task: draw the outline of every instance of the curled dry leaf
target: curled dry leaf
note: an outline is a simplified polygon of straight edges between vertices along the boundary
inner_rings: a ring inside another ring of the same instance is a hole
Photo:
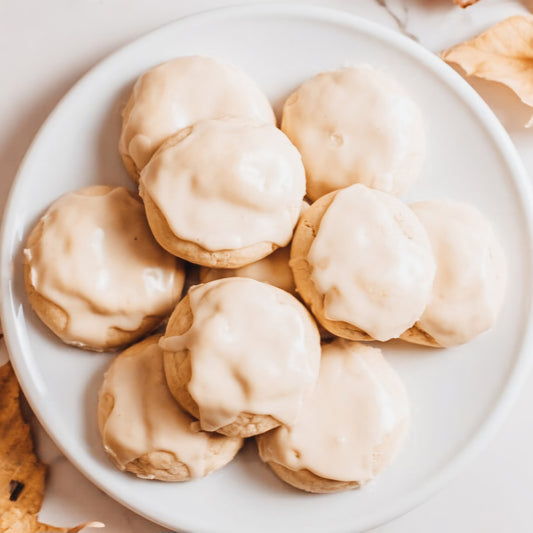
[[[477,2],[479,0],[453,0],[455,4],[463,8],[465,8]]]
[[[11,365],[8,363],[0,367],[0,532],[7,533],[76,533],[85,527],[105,527],[100,522],[93,522],[72,528],[60,528],[40,523],[37,516],[42,504],[45,480],[46,468],[36,456],[29,426],[22,418],[19,401],[20,389]]]
[[[441,53],[441,57],[448,62],[458,64],[467,74],[494,81],[504,84],[514,91],[526,105],[533,107],[533,15],[510,17],[471,40],[455,46]],[[533,116],[528,125],[533,125]]]
[[[84,528],[103,528],[106,526],[100,522],[88,522],[77,526],[72,528],[64,528],[52,526],[46,524],[38,523],[36,533],[77,533],[81,532]],[[33,533],[33,530],[29,530]]]

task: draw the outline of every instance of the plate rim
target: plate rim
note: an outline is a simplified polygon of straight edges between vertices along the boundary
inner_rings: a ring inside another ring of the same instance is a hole
[[[455,71],[430,51],[399,32],[359,15],[339,9],[314,5],[264,1],[259,3],[225,6],[200,11],[179,18],[147,32],[114,50],[84,73],[62,97],[40,127],[26,151],[13,180],[5,205],[0,232],[0,293],[2,297],[0,312],[4,337],[10,360],[23,391],[35,415],[51,439],[72,464],[92,483],[116,501],[140,515],[165,527],[176,527],[136,508],[104,485],[69,451],[60,439],[55,437],[45,421],[48,417],[39,407],[37,394],[33,388],[31,374],[25,360],[24,349],[19,341],[15,322],[16,310],[13,304],[12,277],[13,263],[9,244],[15,238],[13,228],[15,216],[13,201],[21,184],[25,169],[48,125],[75,94],[80,86],[86,83],[117,56],[142,41],[191,21],[202,22],[224,18],[265,14],[272,15],[284,15],[334,24],[367,34],[396,47],[417,61],[434,74],[465,102],[498,148],[499,152],[510,172],[523,208],[522,213],[525,222],[526,238],[529,244],[523,260],[529,266],[533,265],[533,185],[511,139],[492,111],[477,92]],[[521,345],[517,351],[516,362],[512,368],[493,409],[452,459],[436,469],[434,475],[381,515],[381,520],[364,525],[364,530],[386,523],[408,512],[428,499],[460,472],[491,439],[505,419],[522,388],[533,365],[533,320],[529,320],[524,328]],[[181,529],[189,531],[205,531],[194,524],[182,522]],[[526,299],[528,316],[532,318],[532,295]],[[330,531],[341,532],[348,531],[344,526]]]

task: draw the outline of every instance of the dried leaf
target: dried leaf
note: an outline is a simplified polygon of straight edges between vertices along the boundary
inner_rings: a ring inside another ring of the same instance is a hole
[[[37,514],[41,506],[43,497],[45,476],[45,467],[35,456],[29,426],[23,420],[20,412],[19,397],[20,391],[19,386],[10,364],[8,363],[0,368],[0,517],[12,508],[17,508],[31,514]]]
[[[86,528],[103,528],[106,526],[100,522],[89,522],[77,526],[72,528],[64,528],[56,527],[40,523],[37,524],[37,529],[31,533],[77,533]]]
[[[448,62],[458,64],[467,74],[504,84],[514,91],[526,105],[533,107],[533,15],[528,15],[510,17],[471,40],[455,46],[441,53],[441,57]]]
[[[105,527],[100,522],[93,522],[72,528],[59,528],[39,523],[37,516],[42,504],[45,480],[46,468],[35,455],[34,448],[29,426],[22,418],[19,401],[20,389],[11,365],[8,363],[0,367],[0,533],[44,533],[48,532],[63,533],[76,533],[85,527]]]
[[[17,508],[13,508],[0,516],[0,532],[5,533],[77,533],[81,531],[85,528],[102,528],[106,526],[99,522],[91,522],[79,525],[73,528],[69,528],[57,527],[41,523],[38,520],[37,515],[25,512]]]
[[[455,4],[463,8],[465,8],[477,2],[479,0],[453,0]]]

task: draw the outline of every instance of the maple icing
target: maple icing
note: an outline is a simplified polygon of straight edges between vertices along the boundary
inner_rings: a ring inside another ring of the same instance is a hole
[[[311,277],[319,292],[324,295],[324,315],[326,319],[346,322],[357,327],[377,340],[383,341],[397,337],[412,325],[421,315],[430,296],[435,269],[435,265],[429,241],[424,229],[412,211],[404,204],[393,196],[356,184],[339,191],[321,219],[319,228],[308,253],[307,259],[312,269]]]
[[[189,393],[199,406],[201,429],[212,431],[232,423],[240,413],[269,415],[281,422],[291,422],[297,417],[317,379],[320,357],[320,338],[315,324],[304,306],[291,295],[275,287],[247,278],[228,278],[196,286],[189,291],[191,309],[194,319],[191,327],[184,335],[174,336],[169,331],[160,343],[164,350],[174,352],[187,349],[191,359],[192,376],[188,386]]]
[[[389,463],[397,450],[408,425],[409,415],[407,395],[400,379],[383,357],[380,350],[360,343],[338,339],[323,347],[319,377],[316,387],[296,423],[279,427],[258,438],[259,453],[263,461],[278,463],[294,471],[306,469],[323,478],[341,481],[358,481],[362,484],[370,480]]]
[[[494,233],[488,220],[474,207],[464,203],[448,201],[423,201],[410,205],[424,226],[429,236],[436,260],[437,268],[431,299],[416,326],[429,334],[442,346],[452,346],[464,343],[491,327],[495,322],[503,303],[506,281],[506,264],[503,250]]]

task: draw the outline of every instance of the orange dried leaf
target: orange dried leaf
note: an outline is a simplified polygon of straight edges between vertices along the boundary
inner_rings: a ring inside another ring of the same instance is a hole
[[[453,0],[455,4],[463,8],[465,8],[477,2],[479,0]]]
[[[82,524],[72,528],[62,528],[48,525],[40,523],[37,524],[37,528],[35,531],[31,531],[31,533],[78,533],[86,528],[103,528],[106,526],[100,522],[90,522],[88,523]]]
[[[73,528],[68,528],[52,526],[47,524],[40,523],[36,515],[31,513],[25,512],[20,509],[15,507],[0,515],[0,532],[5,533],[78,533],[85,528],[102,528],[106,526],[99,522],[93,522],[82,524]]]
[[[37,516],[42,504],[43,499],[46,468],[36,456],[29,426],[22,418],[19,401],[20,389],[11,365],[8,363],[0,367],[0,532],[5,533],[76,533],[85,527],[103,527],[102,523],[96,522],[81,525],[74,528],[59,528],[39,523]]]
[[[469,75],[475,76],[504,84],[514,91],[526,105],[533,107],[533,15],[528,15],[510,17],[471,40],[455,46],[441,53],[441,58],[448,62],[457,64]]]
[[[35,457],[29,425],[24,422],[20,411],[19,398],[20,391],[19,386],[10,364],[0,366],[0,516],[12,509],[19,509],[31,514],[37,514],[42,504],[46,467]]]

